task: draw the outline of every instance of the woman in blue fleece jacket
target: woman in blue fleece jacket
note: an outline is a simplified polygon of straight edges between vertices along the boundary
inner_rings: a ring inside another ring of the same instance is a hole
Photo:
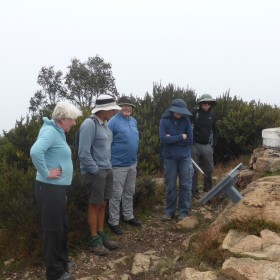
[[[43,119],[44,123],[40,130],[37,140],[33,145],[30,151],[32,161],[37,170],[35,186],[35,193],[36,203],[38,207],[43,232],[44,254],[46,265],[46,280],[75,280],[74,276],[68,272],[69,266],[68,262],[67,241],[67,218],[66,211],[67,191],[72,181],[73,167],[70,148],[67,143],[65,133],[69,132],[72,126],[76,124],[75,119],[81,115],[81,111],[73,105],[67,102],[59,102],[54,109],[51,120],[45,117]]]
[[[171,105],[164,113],[160,121],[159,132],[160,141],[164,146],[162,152],[163,163],[164,165],[166,190],[166,205],[164,213],[163,220],[167,221],[174,217],[176,210],[178,210],[178,220],[182,220],[189,215],[189,210],[191,202],[191,194],[192,182],[193,168],[191,160],[191,147],[193,139],[192,127],[188,118],[187,117],[191,114],[187,108],[186,102],[181,99],[176,99],[172,101]],[[179,178],[179,190],[177,195],[177,186],[176,188],[177,174]]]

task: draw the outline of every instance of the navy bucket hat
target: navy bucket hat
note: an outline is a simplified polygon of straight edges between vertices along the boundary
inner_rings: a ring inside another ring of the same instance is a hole
[[[176,99],[172,101],[171,104],[170,108],[167,110],[175,113],[177,113],[187,116],[185,115],[190,115],[190,116],[192,115],[188,109],[187,110],[187,105],[185,101],[181,99]]]

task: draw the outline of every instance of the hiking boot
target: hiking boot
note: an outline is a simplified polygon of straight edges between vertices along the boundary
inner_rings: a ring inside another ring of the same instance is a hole
[[[167,214],[165,214],[163,215],[161,220],[164,221],[170,221],[172,218],[172,216]]]
[[[109,254],[110,251],[102,245],[93,245],[89,247],[89,251],[94,254],[98,256],[103,256]]]
[[[132,219],[125,221],[124,222],[132,226],[139,227],[142,223],[142,222],[135,218],[132,218]]]
[[[57,279],[60,280],[75,280],[76,278],[71,274],[67,272],[65,272],[62,276]]]
[[[99,235],[95,236],[92,236],[90,241],[89,250],[91,252],[96,255],[100,256],[107,255],[110,251],[103,246],[102,237]]]
[[[112,232],[113,233],[117,235],[123,235],[124,233],[123,229],[118,225],[116,225],[114,226],[108,223],[108,225],[110,229]]]
[[[108,249],[111,250],[117,249],[118,247],[118,242],[111,240],[105,232],[100,232],[99,235],[102,239],[103,246]]]

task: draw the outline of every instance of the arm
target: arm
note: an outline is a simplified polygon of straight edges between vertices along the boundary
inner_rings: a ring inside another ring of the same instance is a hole
[[[83,123],[80,128],[79,151],[78,155],[81,163],[90,173],[94,173],[98,172],[98,166],[92,155],[92,146],[94,142],[96,130],[96,121],[92,121],[91,119],[86,119]]]
[[[159,128],[159,132],[160,142],[164,144],[170,144],[179,142],[187,138],[187,136],[186,134],[170,135],[166,128],[166,122],[167,122],[170,120],[162,119],[161,118]]]
[[[185,119],[187,120],[187,126],[186,131],[187,137],[186,141],[188,144],[192,144],[193,142],[193,129],[191,123],[189,119]]]
[[[108,122],[108,126],[112,132],[114,136],[115,132],[115,121],[114,120],[115,116],[113,116]]]
[[[217,135],[216,120],[216,116],[214,116],[214,120],[212,128],[213,136],[213,147],[215,147],[217,143]]]
[[[40,175],[46,178],[55,179],[59,178],[61,175],[61,168],[59,167],[49,170],[45,159],[45,154],[48,149],[52,146],[56,139],[56,137],[54,133],[55,132],[50,129],[46,129],[48,130],[45,130],[41,133],[36,141],[31,148],[30,153],[31,158],[34,165]]]

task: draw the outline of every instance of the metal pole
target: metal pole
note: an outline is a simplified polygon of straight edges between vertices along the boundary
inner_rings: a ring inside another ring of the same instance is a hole
[[[200,170],[200,174],[201,173],[206,177],[207,177],[203,171],[196,162],[192,159],[191,159],[193,164],[198,170],[199,172]]]

